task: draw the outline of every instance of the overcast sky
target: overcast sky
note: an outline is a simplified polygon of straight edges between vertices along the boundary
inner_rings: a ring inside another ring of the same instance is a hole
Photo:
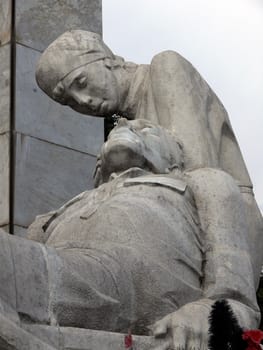
[[[103,0],[103,32],[104,40],[115,53],[137,63],[149,63],[151,59],[156,53],[168,49],[176,50],[194,65],[219,97],[228,111],[233,128],[254,185],[254,189],[257,201],[263,212],[263,75],[263,0]]]

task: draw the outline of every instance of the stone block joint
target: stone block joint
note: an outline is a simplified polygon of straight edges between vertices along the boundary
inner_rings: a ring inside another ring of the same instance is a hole
[[[11,42],[10,65],[10,152],[10,161],[9,159],[10,164],[9,168],[10,173],[9,182],[9,222],[10,224],[9,229],[11,234],[13,234],[14,229],[14,193],[15,171],[15,106],[16,84],[16,78],[15,80],[16,72],[16,27],[15,23],[16,13],[16,0],[11,0]]]

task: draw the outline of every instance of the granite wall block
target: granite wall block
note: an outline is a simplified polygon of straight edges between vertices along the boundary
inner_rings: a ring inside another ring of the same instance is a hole
[[[16,131],[29,135],[67,147],[94,155],[97,155],[104,140],[104,122],[103,118],[96,118],[87,116],[77,113],[70,108],[62,105],[52,100],[41,91],[38,87],[35,80],[35,71],[36,63],[40,55],[39,52],[23,46],[18,45],[16,50],[17,56],[16,87]]]
[[[5,228],[9,227],[9,179],[10,147],[10,70],[10,44],[9,44],[11,36],[11,0],[0,1],[0,226],[5,226]]]
[[[55,39],[61,34],[67,30],[74,29],[81,29],[93,31],[98,33],[102,33],[102,0],[65,0],[61,1],[47,0],[19,0],[19,5],[16,9],[16,24],[17,42],[38,50],[42,51]]]
[[[10,43],[0,47],[0,134],[9,131],[10,125]]]
[[[59,207],[68,200],[83,191],[93,187],[92,173],[96,163],[96,157],[60,146],[18,133],[16,137],[15,201],[14,210],[14,224],[24,227],[28,226],[38,214],[42,214]]]
[[[11,37],[11,11],[12,1],[10,0],[1,0],[0,3],[0,46],[5,44],[9,42]]]
[[[5,133],[0,135],[0,226],[8,225],[9,223],[9,161],[10,135],[9,133]]]
[[[35,81],[35,67],[40,54],[50,43],[66,30],[79,28],[102,33],[102,0],[65,0],[61,1],[45,0],[19,0],[16,4],[16,73],[15,77],[16,81],[15,122],[16,139],[15,144],[16,153],[15,166],[14,211],[14,230],[15,234],[24,236],[25,229],[33,220],[36,215],[46,212],[58,207],[66,201],[85,189],[93,187],[92,173],[96,160],[96,156],[104,139],[104,119],[85,116],[75,112],[68,107],[62,106],[48,98],[38,87]]]

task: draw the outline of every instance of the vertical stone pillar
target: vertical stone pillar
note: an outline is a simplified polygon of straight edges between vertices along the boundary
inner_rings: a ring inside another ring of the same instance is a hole
[[[0,3],[0,227],[9,228],[9,175],[10,153],[10,74],[11,68],[10,57],[11,43],[10,45],[11,35],[11,0],[2,0]]]
[[[25,230],[37,215],[55,209],[75,195],[93,186],[92,176],[97,154],[104,137],[104,130],[103,119],[89,117],[76,113],[68,107],[61,106],[55,102],[51,101],[37,86],[35,80],[35,71],[36,63],[41,53],[54,39],[67,30],[72,29],[83,29],[101,33],[102,29],[102,10],[101,0],[67,0],[63,1],[45,0],[15,0],[14,4],[15,8],[15,47],[16,55],[15,70],[11,78],[15,80],[15,97],[11,102],[14,107],[13,136],[14,160],[11,171],[13,180],[11,211],[13,233],[24,236]],[[1,192],[0,205],[0,226],[8,223],[8,185],[9,180],[8,167],[9,113],[8,103],[9,51],[8,37],[10,22],[9,18],[10,14],[7,9],[9,1],[2,0],[4,12],[0,10],[0,16],[5,13],[5,19],[0,21],[1,35],[5,38],[0,48],[0,57],[1,73],[5,79],[0,79],[0,130],[1,134],[0,139],[1,154],[0,161]]]

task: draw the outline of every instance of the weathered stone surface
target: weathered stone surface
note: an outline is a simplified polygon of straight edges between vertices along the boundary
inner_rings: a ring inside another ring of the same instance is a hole
[[[9,131],[10,119],[10,46],[11,45],[7,44],[0,48],[0,134],[4,132]],[[1,15],[1,3],[0,5],[0,17]]]
[[[194,67],[185,59],[177,53],[172,51],[166,51],[154,56],[150,65],[139,65],[130,62],[126,62],[118,56],[112,54],[109,48],[103,43],[100,35],[83,30],[75,30],[66,32],[55,40],[44,52],[39,61],[36,74],[38,84],[48,96],[62,104],[68,104],[77,111],[90,115],[106,117],[116,114],[132,119],[145,119],[156,122],[170,130],[178,137],[184,150],[184,161],[185,169],[208,167],[220,168],[227,172],[245,187],[252,187],[251,182],[226,111],[220,101]]]
[[[5,226],[1,226],[0,229],[1,231],[1,228],[4,232],[9,233],[10,232],[10,228],[9,225],[3,225]]]
[[[10,147],[9,142],[10,142],[9,137],[9,133],[5,133],[0,135],[0,151],[1,149],[0,156],[0,226],[3,226],[9,223],[9,145]]]
[[[16,303],[15,308],[20,316],[21,320],[32,322],[32,315],[35,322],[44,323],[49,319],[49,315],[48,304],[49,294],[46,287],[49,283],[47,264],[45,257],[42,253],[42,249],[41,245],[29,240],[21,239],[17,239],[17,244],[10,244],[12,251],[12,258],[15,269],[14,277],[16,286],[15,290],[19,291],[16,294]],[[32,314],[30,310],[35,310]],[[26,269],[29,273],[25,274]],[[24,294],[20,291],[25,291]],[[27,269],[30,266],[30,270]]]
[[[209,312],[214,299],[219,295],[235,297],[234,306],[246,327],[256,326],[257,318],[255,292],[256,286],[250,260],[250,251],[246,238],[248,229],[242,195],[234,179],[222,170],[209,168],[197,169],[183,173],[180,169],[183,165],[183,152],[173,134],[144,120],[129,121],[121,119],[102,148],[100,165],[97,169],[99,188],[85,192],[45,218],[45,227],[43,231],[43,217],[38,217],[33,225],[37,235],[31,239],[41,238],[46,245],[59,248],[59,256],[64,259],[60,269],[61,280],[59,294],[64,301],[56,315],[59,325],[64,325],[113,331],[126,330],[131,323],[137,333],[146,334],[147,326],[166,315],[174,312],[175,332],[178,324],[187,324],[192,316],[195,329],[202,323],[202,335],[207,334]],[[214,278],[214,282],[203,289],[199,278],[204,275]],[[170,318],[164,318],[159,328],[171,327]],[[253,304],[253,309],[241,302],[245,298]],[[207,242],[214,248],[203,253]],[[242,299],[235,294],[237,286],[243,295]],[[203,268],[203,258],[208,258],[208,264]],[[58,270],[55,259],[52,271]],[[147,171],[147,164],[151,164],[152,172]],[[187,338],[187,326],[184,330],[179,327]],[[205,237],[201,228],[205,228]]]
[[[100,161],[97,165],[97,174],[104,184],[91,191],[85,191],[57,210],[45,215],[46,223],[44,228],[41,216],[36,219],[34,229],[42,233],[44,244],[5,234],[0,236],[1,254],[1,264],[11,271],[16,287],[15,308],[8,304],[13,311],[13,327],[18,328],[15,317],[16,311],[23,322],[57,325],[84,329],[59,328],[59,345],[67,349],[84,349],[91,343],[95,348],[100,346],[97,337],[88,339],[86,329],[100,329],[106,331],[125,332],[132,325],[135,334],[148,334],[148,325],[156,321],[153,330],[155,335],[168,328],[183,341],[178,346],[184,346],[186,338],[191,340],[196,348],[200,342],[200,333],[205,345],[208,328],[208,319],[214,299],[219,295],[223,295],[228,299],[243,328],[254,328],[257,324],[257,318],[254,275],[251,266],[249,246],[246,237],[248,230],[242,196],[235,180],[227,173],[218,169],[205,168],[182,172],[183,152],[174,135],[160,127],[145,120],[128,121],[122,118],[102,148]],[[41,147],[36,143],[47,143],[23,135],[24,140],[19,140],[21,158],[30,175],[35,168],[26,160],[35,161],[34,151],[41,158]],[[106,332],[108,339],[106,343],[108,348],[121,347],[123,342]],[[6,340],[6,332],[11,328],[7,309],[2,309],[7,320],[2,322],[9,329],[0,329],[0,339]],[[204,289],[200,279],[204,273],[207,278],[213,277],[213,282]],[[4,283],[0,289],[0,302],[5,301],[8,292]],[[51,328],[53,347],[58,341],[57,329]],[[159,340],[172,346],[170,334]],[[15,335],[17,341],[25,341],[20,329]],[[38,178],[31,183],[39,186],[47,180]],[[40,334],[44,343],[48,338],[47,333],[41,329]],[[38,169],[38,175],[42,173],[53,169]],[[61,174],[51,173],[52,177],[61,179]],[[53,162],[59,166],[59,156]],[[45,154],[52,155],[45,146]],[[208,242],[213,249],[205,249]],[[209,262],[203,268],[203,259]],[[189,321],[193,327],[189,334]],[[202,231],[206,228],[205,237]]]
[[[22,324],[22,328],[33,335],[38,338],[43,342],[48,344],[59,350],[65,349],[76,350],[96,349],[103,350],[124,350],[124,334],[93,330],[68,327],[59,327],[39,325]],[[134,349],[149,350],[158,345],[159,342],[151,336],[133,336]]]
[[[37,218],[32,226],[37,235],[30,237],[44,244],[9,236],[9,243],[15,257],[10,261],[10,253],[3,248],[0,262],[13,267],[17,281],[16,309],[24,321],[46,324],[126,332],[129,327],[138,334],[148,334],[147,326],[157,321],[152,328],[155,335],[162,333],[161,348],[185,348],[187,343],[196,348],[207,348],[208,320],[214,300],[222,296],[228,300],[242,327],[256,328],[259,318],[255,293],[261,265],[262,247],[262,220],[256,209],[249,178],[226,112],[210,88],[190,64],[175,52],[164,52],[154,58],[150,66],[126,63],[102,46],[100,36],[76,32],[67,32],[70,46],[67,53],[74,52],[73,59],[64,60],[65,66],[56,65],[59,73],[44,75],[49,69],[40,70],[43,89],[53,98],[84,112],[104,116],[119,112],[133,120],[121,119],[102,149],[95,176],[99,188],[84,192],[53,212]],[[52,205],[54,192],[71,197],[84,173],[83,162],[87,161],[87,154],[70,150],[35,138],[18,134],[16,147],[19,161],[16,170],[16,182],[20,212],[26,207],[30,216],[36,205],[38,196]],[[92,343],[95,348],[104,346],[92,340],[86,341],[87,330],[59,328],[59,347],[73,349],[87,348]],[[54,67],[54,57],[63,57],[57,44],[51,52],[50,67]],[[109,347],[124,347],[107,333]],[[52,328],[52,345],[58,345],[57,329]],[[20,342],[25,340],[21,330],[14,335]],[[3,284],[0,294],[5,299],[6,291]],[[71,167],[71,178],[63,177]],[[41,337],[48,339],[46,331],[41,330]],[[72,71],[72,61],[79,71]],[[75,46],[85,42],[84,49]],[[160,126],[152,124],[148,120],[155,120]],[[26,188],[26,193],[18,193],[21,188]],[[94,37],[97,52],[94,57]],[[163,130],[161,124],[174,133]],[[28,286],[31,290],[24,296]],[[3,333],[0,327],[0,342]]]
[[[52,210],[82,191],[93,187],[92,173],[96,162],[96,158],[88,155],[46,142],[27,136],[21,134],[17,134],[16,145],[16,169],[15,192],[15,224],[20,226],[27,227],[37,215]]]
[[[46,343],[52,346],[56,349],[60,349],[59,350],[64,348],[63,343],[63,339],[60,331],[60,327],[51,326],[39,325],[30,324],[22,323],[21,326],[23,329],[35,336],[45,343]]]
[[[18,45],[17,46],[16,100],[16,131],[32,136],[60,145],[91,154],[96,156],[104,140],[104,122],[103,118],[94,118],[77,113],[70,108],[61,105],[48,98],[38,87],[35,80],[35,69],[36,63],[40,55],[37,51]]]
[[[19,0],[19,5],[16,9],[17,37],[17,42],[36,49],[42,50],[59,35],[63,33],[66,30],[81,28],[96,32],[101,33],[102,29],[102,13],[101,0],[82,0],[78,1],[72,0],[61,1],[45,0]]]
[[[91,349],[110,350],[124,350],[124,334],[99,331],[69,328],[64,327],[60,329],[63,339],[64,345],[66,349],[81,350]],[[148,350],[153,349],[153,345],[157,346],[157,342],[154,343],[154,338],[145,336],[133,336],[133,349]]]
[[[10,41],[11,33],[11,7],[12,1],[10,0],[5,0],[0,2],[0,46]]]
[[[42,350],[58,350],[53,347],[47,344],[42,342],[41,340],[27,332],[15,323],[0,314],[0,349],[3,350],[37,350],[35,349]]]
[[[25,237],[26,237],[27,233],[27,228],[20,226],[16,225],[15,224],[13,228],[13,232],[16,236]]]
[[[6,233],[0,230],[1,239],[0,252],[0,257],[7,257],[1,261],[0,268],[0,274],[1,278],[0,289],[1,300],[0,307],[0,312],[4,312],[1,310],[2,302],[7,305],[15,310],[16,308],[16,289],[15,276],[13,268],[13,253],[9,244],[8,239],[9,234]]]

